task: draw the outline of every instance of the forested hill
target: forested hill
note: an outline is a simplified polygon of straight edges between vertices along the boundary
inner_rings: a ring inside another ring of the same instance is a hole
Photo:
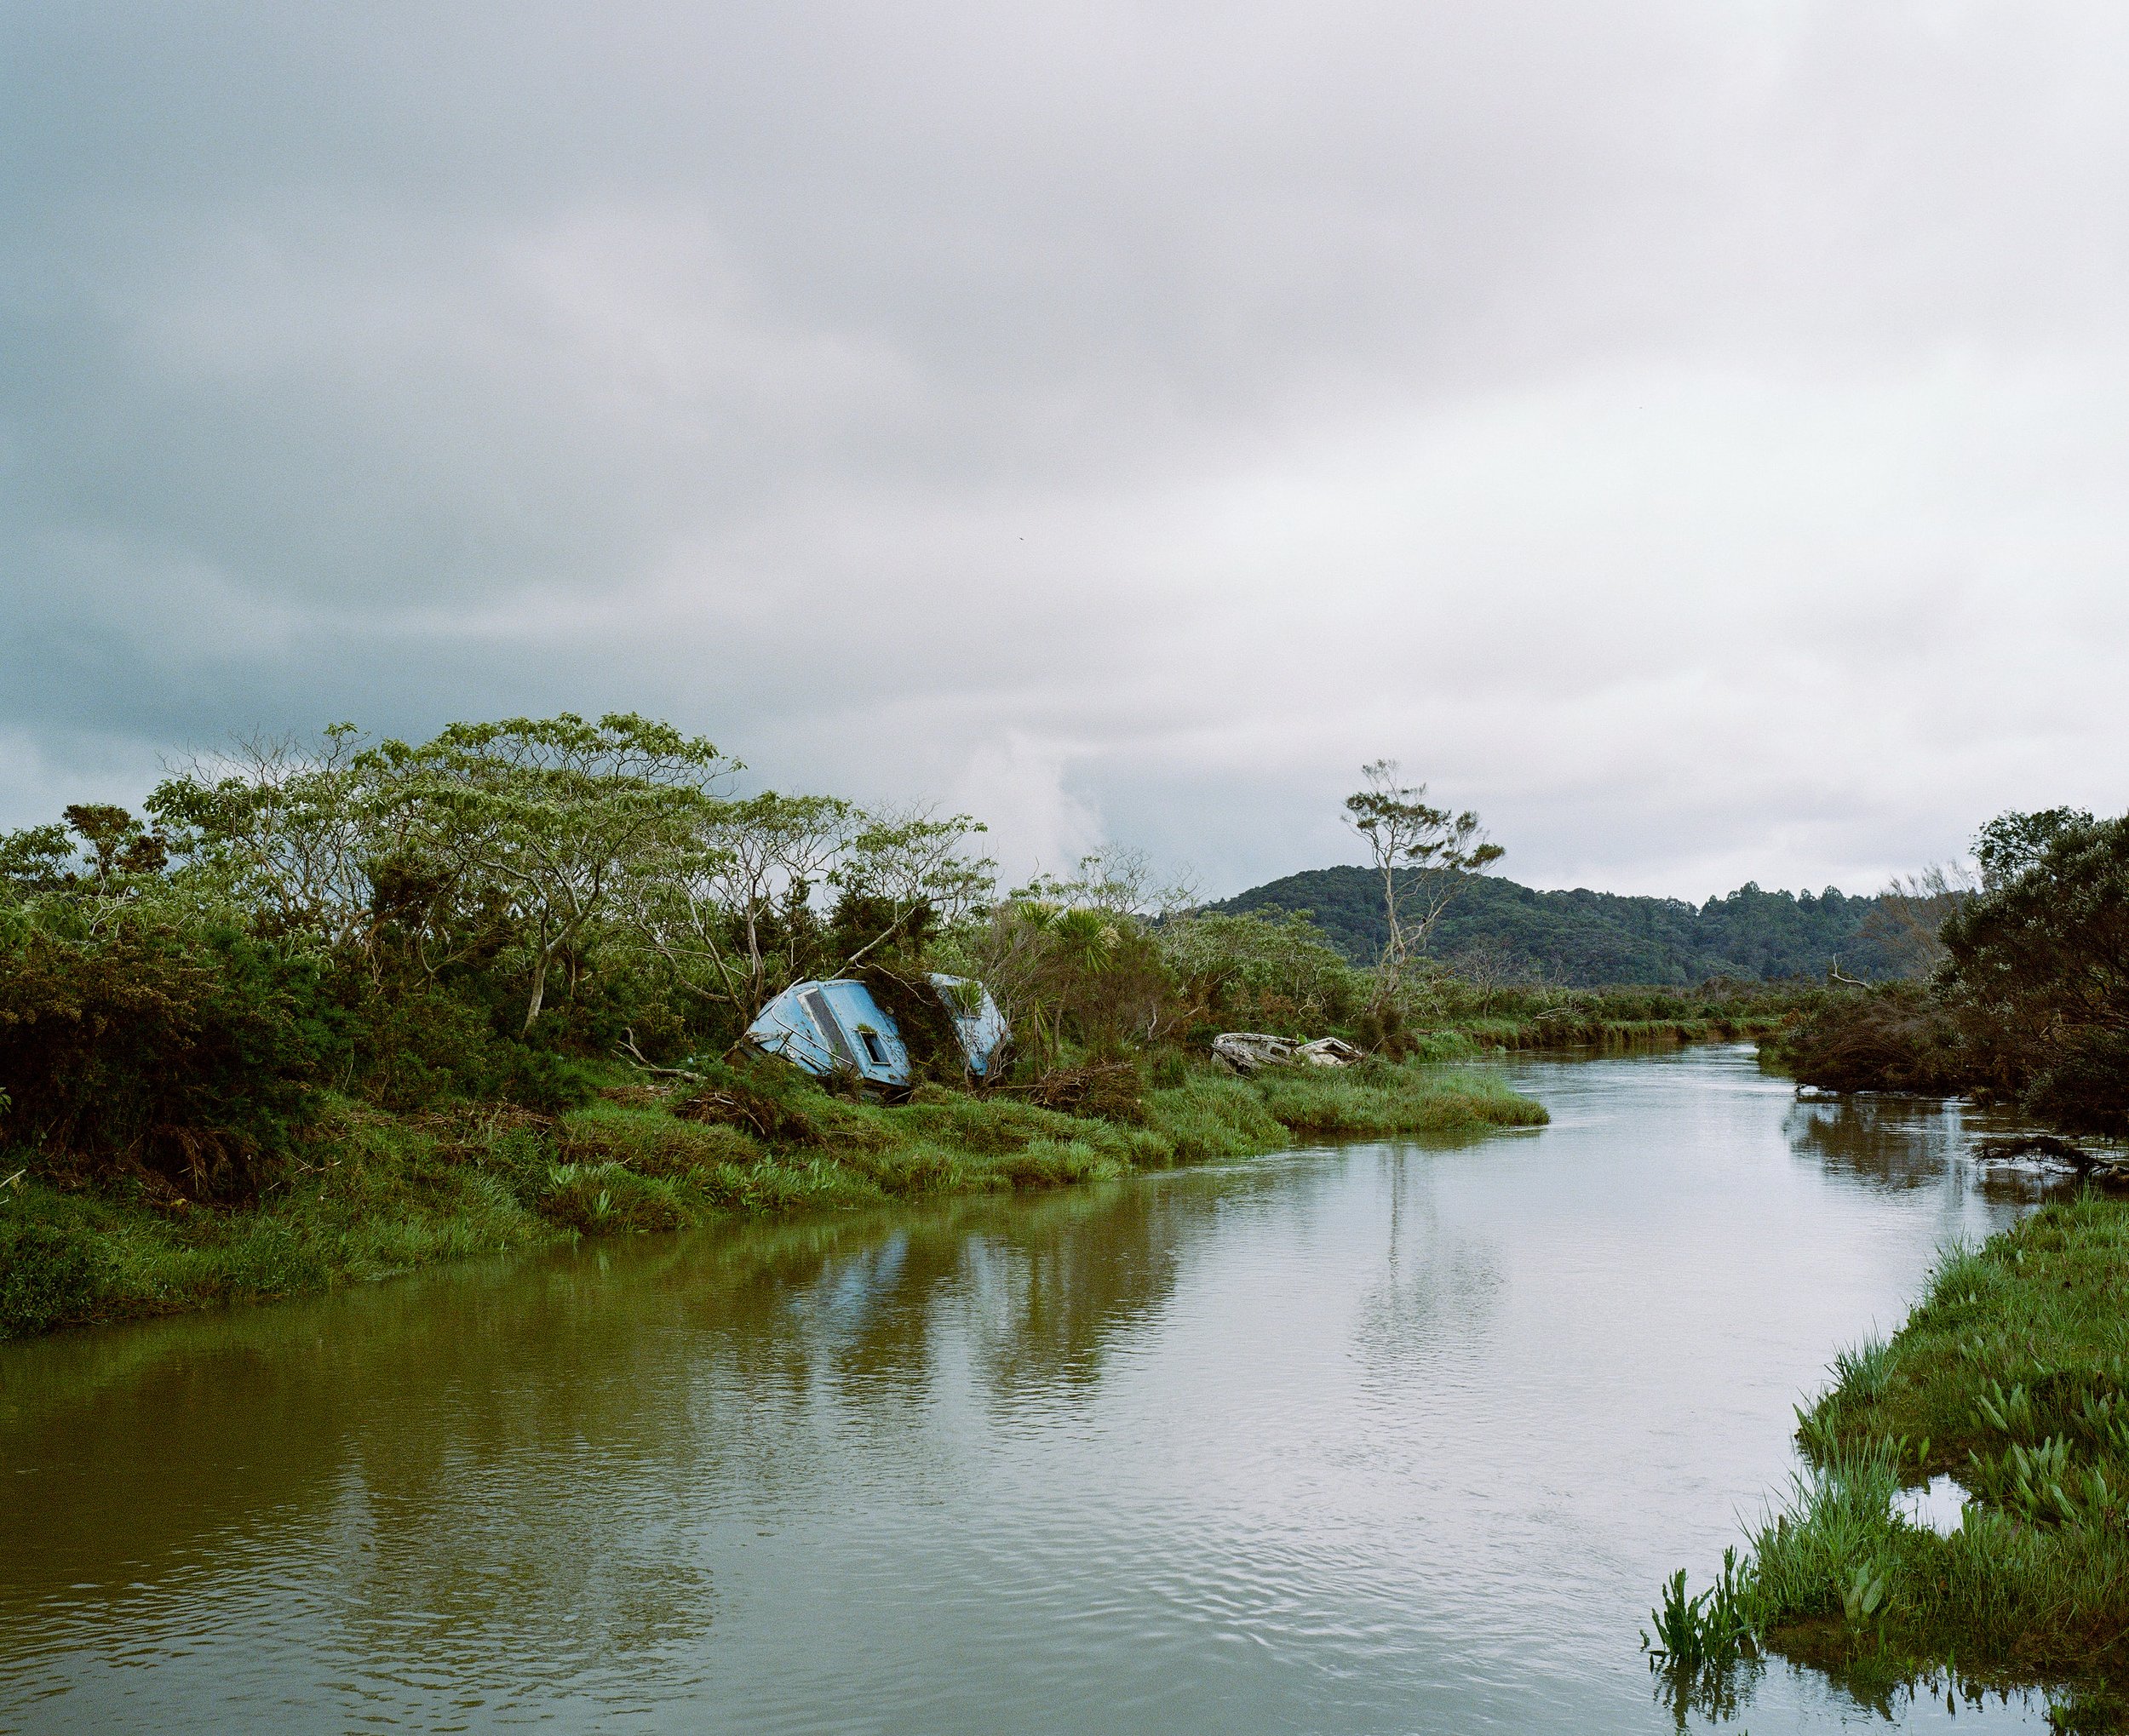
[[[1844,973],[1872,980],[1897,974],[1889,957],[1864,928],[1879,900],[1829,890],[1820,895],[1764,891],[1754,883],[1699,906],[1683,900],[1617,895],[1582,890],[1540,891],[1501,879],[1468,878],[1437,929],[1431,951],[1443,960],[1482,956],[1504,977],[1591,987],[1609,984],[1690,984],[1719,975],[1754,981],[1793,977],[1822,978],[1836,957]],[[1366,868],[1344,866],[1298,873],[1248,891],[1211,908],[1224,913],[1306,910],[1340,952],[1358,964],[1374,960],[1386,937],[1380,880]]]

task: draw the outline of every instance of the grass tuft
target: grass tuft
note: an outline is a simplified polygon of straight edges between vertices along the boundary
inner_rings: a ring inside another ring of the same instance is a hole
[[[1842,1673],[1913,1684],[1940,1670],[1971,1687],[2067,1688],[2063,1727],[2105,1728],[2129,1686],[2129,1327],[2120,1298],[2129,1272],[2129,1203],[2091,1194],[2050,1206],[1979,1247],[1954,1246],[1940,1258],[1924,1299],[1890,1342],[1867,1344],[1836,1360],[1832,1386],[1799,1420],[1805,1464],[1782,1510],[1756,1530],[1747,1568],[1753,1612],[1774,1651]],[[1909,1523],[1892,1506],[1899,1488],[1949,1471],[1970,1496],[1961,1524],[1947,1536]]]

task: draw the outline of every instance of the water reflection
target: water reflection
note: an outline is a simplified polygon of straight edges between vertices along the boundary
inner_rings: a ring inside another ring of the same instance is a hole
[[[375,1726],[888,1731],[1662,1730],[1634,1639],[1659,1581],[1683,1561],[1706,1569],[1786,1469],[1789,1408],[1840,1345],[1897,1315],[1944,1238],[1984,1233],[2014,1211],[1962,1155],[1971,1128],[1925,1106],[1798,1103],[1737,1052],[1512,1065],[1557,1113],[1544,1133],[1443,1150],[1379,1146],[1303,1153],[1120,1186],[644,1240],[514,1268],[475,1267],[328,1299],[0,1349],[0,1728],[335,1729]],[[1833,1684],[1771,1671],[1739,1712],[1754,1732],[1828,1727],[1862,1709]]]
[[[1833,1170],[1872,1186],[1893,1190],[1970,1188],[2005,1204],[2034,1203],[2060,1189],[2064,1177],[2042,1170],[1983,1165],[1975,1161],[1975,1148],[1981,1140],[2018,1132],[2024,1125],[2009,1110],[1974,1109],[1954,1102],[1888,1096],[1797,1099],[1784,1121],[1784,1129],[1797,1150]]]
[[[60,1649],[100,1636],[151,1631],[190,1604],[206,1637],[230,1631],[254,1600],[195,1584],[203,1561],[330,1587],[313,1608],[339,1661],[375,1693],[450,1682],[483,1704],[521,1702],[547,1684],[586,1683],[608,1709],[653,1702],[674,1647],[709,1630],[719,1601],[695,1531],[703,1504],[801,1505],[854,1418],[875,1435],[936,1402],[944,1334],[973,1345],[967,1367],[993,1407],[1098,1383],[1106,1347],[1171,1294],[1185,1245],[1278,1178],[1265,1172],[1217,1192],[1130,1186],[961,1204],[928,1213],[783,1224],[560,1260],[531,1275],[493,1267],[305,1303],[51,1341],[0,1358],[0,1443],[14,1498],[0,1505],[7,1679],[26,1688]],[[944,1466],[921,1452],[893,1473],[920,1483]]]
[[[1378,1278],[1363,1293],[1354,1333],[1355,1355],[1374,1376],[1397,1384],[1425,1380],[1431,1366],[1465,1360],[1480,1347],[1500,1307],[1507,1280],[1500,1252],[1493,1244],[1443,1224],[1438,1196],[1440,1177],[1437,1168],[1390,1160],[1386,1174],[1387,1246]]]

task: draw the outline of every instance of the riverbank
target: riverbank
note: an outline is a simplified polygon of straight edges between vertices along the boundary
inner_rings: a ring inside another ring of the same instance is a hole
[[[555,1114],[495,1103],[399,1115],[345,1097],[330,1100],[295,1163],[254,1205],[221,1210],[163,1199],[140,1187],[70,1190],[18,1177],[0,1203],[0,1338],[330,1288],[461,1258],[534,1248],[575,1237],[690,1228],[729,1214],[828,1210],[921,1196],[1052,1187],[1276,1149],[1297,1140],[1456,1136],[1544,1123],[1546,1110],[1495,1079],[1421,1061],[1368,1063],[1351,1070],[1280,1069],[1246,1080],[1179,1058],[1110,1090],[1103,1114],[1070,1114],[1001,1094],[974,1097],[930,1086],[899,1107],[834,1097],[778,1068],[654,1085],[618,1074],[592,1103]]]
[[[1835,1384],[1802,1418],[1799,1437],[1811,1468],[1788,1508],[1754,1538],[1752,1584],[1771,1648],[1799,1661],[1908,1680],[1942,1669],[1979,1685],[2069,1684],[2079,1692],[2080,1727],[2115,1727],[2129,1675],[2120,1643],[2129,1630],[2129,1315],[2120,1301],[2129,1263],[2129,1201],[2092,1194],[2048,1206],[1977,1247],[1953,1252],[1937,1267],[1925,1298],[1889,1343],[1870,1344],[1837,1361]],[[1947,1475],[1973,1498],[1948,1536],[1894,1515],[1895,1492]]]
[[[1449,985],[1438,1008],[1416,1017],[1400,1040],[1415,1043],[1421,1053],[1443,1057],[1498,1049],[1521,1052],[1579,1049],[1629,1049],[1640,1046],[1779,1039],[1824,1001],[1829,992],[1819,984],[1786,983],[1714,983],[1695,988],[1651,986],[1577,989],[1522,987],[1478,995],[1466,986]]]
[[[1477,1050],[1496,1049],[1523,1052],[1584,1048],[1607,1050],[1748,1040],[1765,1041],[1778,1037],[1789,1025],[1788,1015],[1631,1017],[1571,1016],[1466,1021],[1447,1034]]]

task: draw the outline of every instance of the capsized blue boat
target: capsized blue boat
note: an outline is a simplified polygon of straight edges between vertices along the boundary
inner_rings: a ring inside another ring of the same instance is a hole
[[[863,983],[853,979],[808,980],[792,985],[769,1002],[745,1033],[748,1042],[817,1076],[852,1075],[879,1086],[906,1090],[912,1081],[909,1054],[895,1022],[878,1004]],[[929,977],[952,1019],[969,1071],[980,1078],[995,1064],[1008,1029],[992,998],[981,983],[935,973]]]

